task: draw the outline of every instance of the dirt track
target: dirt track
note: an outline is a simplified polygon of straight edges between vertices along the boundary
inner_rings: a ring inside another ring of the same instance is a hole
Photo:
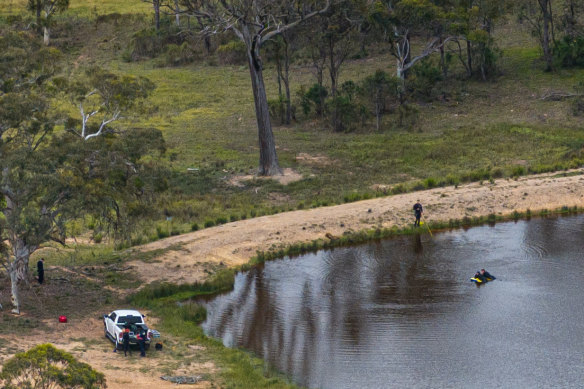
[[[151,263],[145,266],[139,261],[133,263],[143,280],[147,283],[158,280],[177,283],[200,281],[206,278],[208,269],[218,266],[233,266],[245,263],[259,250],[263,251],[297,242],[308,242],[320,238],[325,239],[328,233],[338,237],[346,231],[356,231],[377,227],[403,226],[413,222],[411,208],[418,198],[424,206],[424,218],[430,221],[446,221],[465,217],[484,216],[491,214],[505,215],[529,209],[534,212],[544,209],[554,210],[564,206],[584,206],[584,169],[570,171],[569,177],[556,173],[510,179],[501,179],[491,183],[474,183],[462,186],[441,188],[356,202],[335,206],[290,212],[235,222],[154,242],[141,247],[143,252],[180,246],[180,249],[166,250]]]

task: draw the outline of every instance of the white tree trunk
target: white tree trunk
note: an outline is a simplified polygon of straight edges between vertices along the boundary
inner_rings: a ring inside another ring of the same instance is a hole
[[[29,260],[28,249],[26,249],[21,252],[21,256],[15,257],[13,261],[10,263],[9,270],[11,282],[11,301],[13,306],[12,313],[20,314],[20,306],[19,293],[18,286],[20,281],[26,281],[28,273],[28,262]]]
[[[48,27],[46,25],[43,29],[44,33],[44,36],[43,41],[45,46],[48,46],[50,42],[50,31]]]
[[[9,270],[11,282],[11,302],[13,306],[12,313],[20,314],[19,292],[18,289],[18,275],[17,264],[15,260],[10,266]]]
[[[176,0],[174,1],[175,5],[175,17],[176,25],[179,26],[180,26],[180,9],[179,0]]]

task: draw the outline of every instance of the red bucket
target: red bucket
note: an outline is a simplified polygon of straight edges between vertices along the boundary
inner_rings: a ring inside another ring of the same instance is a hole
[[[59,316],[59,322],[62,323],[67,323],[67,317],[63,315],[61,316]]]

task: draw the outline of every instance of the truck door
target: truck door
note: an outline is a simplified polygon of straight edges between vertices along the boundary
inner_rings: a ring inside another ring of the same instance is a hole
[[[116,333],[114,329],[117,317],[116,313],[114,312],[113,311],[109,317],[110,320],[107,320],[107,330],[114,338],[116,335]]]

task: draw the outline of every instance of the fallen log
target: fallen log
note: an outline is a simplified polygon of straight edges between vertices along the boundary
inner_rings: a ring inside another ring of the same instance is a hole
[[[198,375],[196,376],[163,376],[159,377],[163,380],[164,380],[178,384],[195,384],[200,381],[202,380],[202,376]]]
[[[584,94],[578,93],[553,92],[547,92],[539,98],[541,99],[539,100],[548,101],[562,101],[571,98],[584,96]]]

